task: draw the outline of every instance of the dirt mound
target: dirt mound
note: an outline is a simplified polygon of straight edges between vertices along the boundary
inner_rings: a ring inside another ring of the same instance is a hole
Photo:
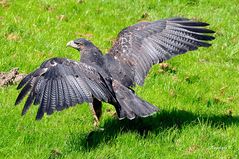
[[[21,74],[19,73],[18,68],[14,68],[8,72],[0,72],[0,87],[6,86],[18,83],[20,81],[25,77],[25,74]]]

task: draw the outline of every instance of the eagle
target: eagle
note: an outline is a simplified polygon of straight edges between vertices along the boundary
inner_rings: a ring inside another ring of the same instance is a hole
[[[32,104],[39,105],[36,117],[37,120],[41,119],[45,114],[50,115],[56,111],[61,111],[75,105],[87,102],[91,108],[94,116],[94,125],[98,126],[100,118],[102,114],[102,101],[113,105],[120,120],[126,118],[131,120],[137,117],[147,117],[159,111],[159,108],[138,97],[132,88],[136,85],[142,86],[147,75],[151,67],[156,64],[161,63],[177,55],[183,54],[189,51],[195,50],[201,47],[208,47],[212,45],[208,42],[215,38],[211,35],[215,32],[206,27],[210,24],[203,22],[199,22],[185,18],[178,17],[159,20],[151,22],[140,22],[134,25],[126,27],[118,35],[117,39],[108,53],[104,54],[91,42],[83,38],[78,38],[67,43],[67,46],[71,47],[79,51],[81,55],[80,60],[76,61],[65,58],[59,58],[57,57],[49,59],[42,63],[39,68],[27,75],[19,84],[17,88],[21,90],[16,100],[15,105],[17,105],[27,96],[25,104],[22,111],[22,116],[26,113]]]

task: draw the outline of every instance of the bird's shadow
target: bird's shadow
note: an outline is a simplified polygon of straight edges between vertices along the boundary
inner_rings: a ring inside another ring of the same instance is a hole
[[[127,132],[135,132],[139,134],[143,138],[147,138],[148,132],[152,133],[157,134],[161,132],[170,128],[180,129],[184,126],[189,124],[193,125],[197,125],[203,122],[207,122],[212,127],[218,129],[222,129],[226,128],[226,126],[234,124],[239,124],[239,116],[222,115],[218,115],[196,114],[190,112],[182,110],[176,110],[171,111],[161,111],[153,116],[146,118],[140,118],[133,120],[123,120],[119,121],[118,119],[110,119],[106,120],[103,126],[104,130],[98,130],[85,134],[74,134],[73,132],[67,142],[70,149],[76,151],[89,151],[95,148],[102,143],[107,143],[114,142],[118,135]]]

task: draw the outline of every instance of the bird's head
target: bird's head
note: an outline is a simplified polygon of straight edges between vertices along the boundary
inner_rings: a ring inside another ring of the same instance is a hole
[[[89,47],[94,46],[91,42],[83,38],[78,38],[80,39],[76,39],[68,42],[66,46],[69,47],[71,47],[78,50],[78,51],[82,51],[84,49]]]

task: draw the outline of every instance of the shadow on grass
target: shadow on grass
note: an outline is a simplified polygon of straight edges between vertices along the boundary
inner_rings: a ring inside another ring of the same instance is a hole
[[[157,134],[161,132],[170,128],[180,129],[186,125],[197,125],[206,123],[212,127],[219,129],[224,129],[226,126],[234,124],[239,124],[239,116],[217,115],[211,115],[213,116],[205,115],[197,115],[190,112],[185,111],[181,110],[174,110],[169,112],[167,111],[161,111],[157,114],[153,116],[146,118],[139,118],[131,121],[129,120],[124,120],[120,121],[117,119],[110,119],[104,122],[104,130],[93,131],[88,134],[71,134],[70,138],[68,142],[68,145],[71,150],[78,151],[89,151],[97,147],[101,143],[108,143],[113,141],[119,135],[126,132],[135,132],[139,134],[144,138],[148,138],[147,137],[148,132],[152,133]]]

